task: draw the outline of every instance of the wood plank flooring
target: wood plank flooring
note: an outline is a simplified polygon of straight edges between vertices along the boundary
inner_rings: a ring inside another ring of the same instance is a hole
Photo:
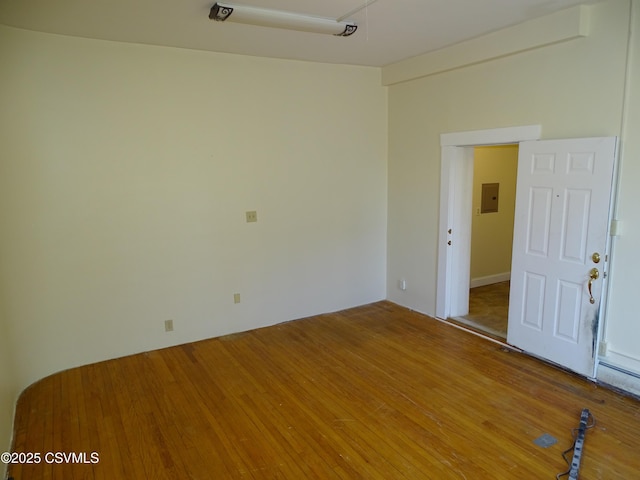
[[[99,455],[99,463],[45,463],[10,466],[9,474],[17,480],[30,479],[380,479],[552,479],[567,467],[560,453],[569,447],[583,407],[591,410],[598,424],[586,434],[580,480],[640,478],[640,403],[519,353],[504,351],[499,345],[385,301],[379,303],[252,331],[75,368],[49,377],[28,388],[20,398],[16,415],[15,452],[61,452]],[[533,441],[546,432],[559,441],[548,449],[537,446]]]
[[[469,289],[469,313],[466,315],[452,318],[451,321],[464,326],[483,333],[497,339],[504,341],[507,336],[509,301],[510,282],[506,281],[473,288]]]

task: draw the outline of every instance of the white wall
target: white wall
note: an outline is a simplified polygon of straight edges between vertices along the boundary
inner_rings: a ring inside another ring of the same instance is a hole
[[[640,357],[634,274],[640,270],[640,212],[637,208],[640,161],[640,45],[633,43],[630,92],[624,105],[624,92],[629,1],[616,0],[592,7],[590,36],[395,85],[389,88],[389,104],[377,69],[290,62],[60,37],[0,27],[0,225],[0,301],[0,415],[0,439],[10,438],[10,412],[15,396],[26,385],[50,373],[76,365],[370,302],[385,297],[395,302],[433,315],[435,295],[441,133],[518,125],[542,124],[544,138],[621,135],[623,148],[618,217],[623,221],[623,233],[615,242],[607,330],[609,351],[623,354],[630,369]],[[258,210],[258,224],[245,224],[244,211]],[[640,31],[640,0],[633,0],[636,31]],[[176,331],[165,335],[162,321],[173,318]],[[397,289],[398,278],[407,279],[407,292]],[[232,295],[240,291],[243,302],[234,306]],[[389,129],[387,202],[387,117]],[[626,104],[627,122],[621,122]]]
[[[621,140],[622,158],[620,169],[620,182],[618,202],[617,217],[621,222],[621,235],[614,240],[613,262],[610,279],[610,300],[607,316],[607,326],[604,336],[608,346],[608,357],[606,361],[640,374],[640,319],[638,315],[638,275],[640,271],[640,212],[638,205],[640,201],[640,191],[638,187],[640,180],[640,0],[633,0],[633,36],[631,43],[627,97],[623,135]],[[636,393],[640,394],[640,387]]]
[[[0,305],[0,452],[10,451],[15,401],[20,390],[15,375],[15,370],[12,353],[14,349],[8,337],[1,307]],[[5,469],[4,465],[0,465],[0,477],[1,479]],[[0,295],[0,301],[2,301],[2,295]]]
[[[432,316],[435,312],[436,273],[440,179],[440,152],[439,137],[441,133],[524,125],[541,125],[544,139],[598,136],[622,136],[622,126],[630,2],[625,0],[613,0],[590,7],[590,34],[585,37],[446,72],[395,84],[389,90],[389,146],[388,299]],[[621,161],[623,172],[620,191],[620,218],[624,217],[624,233],[617,243],[611,277],[612,291],[608,324],[609,348],[624,350],[629,357],[640,359],[640,333],[633,277],[640,269],[640,213],[637,208],[639,198],[637,187],[639,179],[640,129],[638,40],[636,36],[631,96],[626,100],[629,116],[622,140],[625,147]],[[407,292],[397,289],[397,278],[406,278]],[[638,0],[634,0],[636,25],[638,21]]]
[[[381,86],[379,69],[283,61],[56,36],[0,27],[0,150],[0,218],[2,226],[0,280],[10,341],[21,347],[14,352],[17,383],[22,387],[52,372],[87,363],[368,303],[385,298],[387,105],[386,89]],[[245,223],[246,210],[258,210],[258,223]],[[174,319],[175,332],[164,333],[165,319]],[[241,293],[241,304],[232,303],[235,292]]]

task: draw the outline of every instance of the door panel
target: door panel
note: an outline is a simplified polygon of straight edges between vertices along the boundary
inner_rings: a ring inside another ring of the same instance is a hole
[[[579,139],[524,142],[520,145],[517,186],[508,335],[508,342],[526,351],[554,362],[587,376],[595,376],[595,337],[604,272],[591,285],[593,304],[589,290],[590,269],[595,268],[606,269],[605,263],[596,265],[590,256],[596,251],[605,259],[607,244],[611,195],[616,143],[616,138]]]
[[[564,261],[582,264],[586,254],[586,241],[588,234],[589,216],[591,201],[590,191],[582,190],[567,190],[565,195],[566,201],[564,210],[562,230],[563,235],[562,244],[561,260]]]
[[[538,331],[542,331],[543,321],[544,294],[546,285],[546,277],[530,272],[524,272],[524,282],[525,282],[522,301],[523,309],[523,316],[522,321],[524,325]],[[513,292],[513,286],[510,291]]]
[[[539,256],[544,258],[548,257],[549,238],[551,222],[552,189],[548,188],[531,188],[531,197],[529,209],[529,219],[526,225],[528,232],[527,253],[530,255]]]
[[[554,323],[556,327],[554,335],[559,338],[575,344],[578,342],[578,331],[580,306],[580,302],[582,295],[582,285],[565,281],[560,281],[558,285],[557,307],[555,311]]]

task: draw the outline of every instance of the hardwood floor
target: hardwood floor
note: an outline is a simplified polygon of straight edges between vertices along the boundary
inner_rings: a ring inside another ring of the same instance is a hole
[[[510,282],[506,281],[473,288],[469,289],[469,312],[467,315],[453,318],[454,322],[471,328],[498,339],[504,340],[507,336],[509,302]]]
[[[640,479],[640,403],[543,363],[427,317],[384,301],[370,305],[251,331],[76,368],[50,376],[27,389],[18,401],[14,452],[59,452],[97,454],[99,463],[10,465],[10,473],[16,480],[31,479],[394,479],[551,479],[567,467],[560,453],[572,444],[572,429],[578,426],[581,410],[589,407],[598,424],[587,433],[579,479]],[[548,449],[537,446],[533,441],[546,432],[559,441]]]

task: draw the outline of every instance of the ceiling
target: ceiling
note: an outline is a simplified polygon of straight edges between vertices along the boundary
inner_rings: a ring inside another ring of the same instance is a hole
[[[588,0],[377,0],[348,18],[359,25],[357,32],[348,38],[208,20],[208,13],[215,0],[0,0],[0,23],[24,29],[82,37],[249,55],[355,65],[383,66],[493,31],[582,3],[595,3]],[[236,3],[332,18],[336,19],[364,5],[367,0],[223,0],[223,3]]]

